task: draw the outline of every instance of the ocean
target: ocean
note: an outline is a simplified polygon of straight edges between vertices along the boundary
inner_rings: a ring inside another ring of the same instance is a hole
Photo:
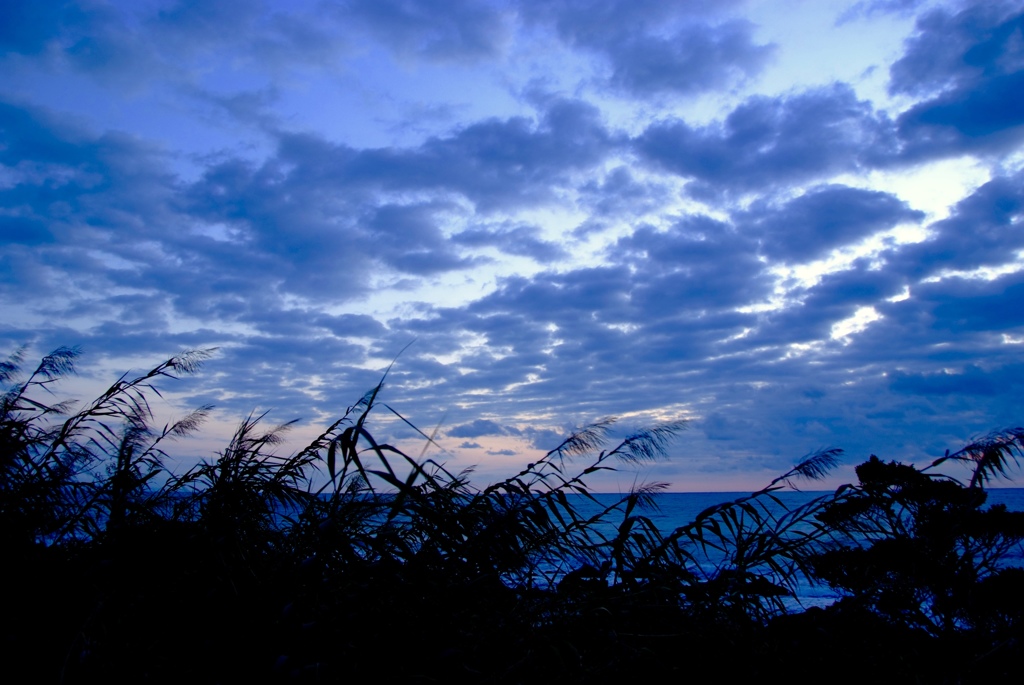
[[[747,492],[695,492],[691,493],[660,493],[655,496],[656,509],[642,512],[655,523],[661,532],[668,532],[691,522],[704,510],[717,504],[732,501],[751,494]],[[1024,511],[1024,488],[992,488],[986,490],[988,497],[985,505],[1005,504],[1010,511]],[[783,490],[775,493],[788,507],[792,508],[806,503],[818,497],[831,494],[831,491],[801,491]],[[610,493],[602,493],[595,496],[602,504],[609,505],[621,499],[622,495]]]
[[[700,513],[715,505],[736,500],[750,494],[743,492],[715,492],[711,493],[659,493],[654,498],[656,508],[635,512],[646,516],[663,535],[694,521]],[[800,610],[815,606],[827,606],[839,598],[838,594],[826,586],[811,584],[805,581],[798,585],[796,595],[785,602],[789,610]],[[985,505],[1004,504],[1010,511],[1024,511],[1024,488],[993,488],[985,491],[989,494]],[[826,491],[800,491],[782,490],[774,494],[790,509],[806,504],[819,497],[832,494]],[[1019,547],[1005,561],[1008,566],[1024,567],[1024,551]],[[574,503],[582,513],[596,513],[599,507],[581,497]],[[619,494],[603,493],[594,496],[604,506],[612,505],[622,498]],[[621,519],[617,521],[613,517],[609,520],[606,534],[614,534],[613,528]],[[708,564],[713,566],[716,559],[708,558]]]

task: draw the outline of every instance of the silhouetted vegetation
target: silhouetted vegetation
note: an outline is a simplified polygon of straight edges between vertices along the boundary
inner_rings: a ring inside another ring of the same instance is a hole
[[[872,459],[857,468],[858,482],[790,509],[777,494],[795,478],[819,478],[837,463],[838,449],[814,454],[758,492],[711,507],[680,529],[659,531],[647,514],[661,485],[643,486],[608,505],[591,492],[586,479],[599,471],[663,456],[680,423],[653,426],[609,445],[610,419],[587,426],[514,476],[481,489],[432,459],[419,460],[375,438],[369,427],[371,412],[391,410],[375,387],[306,447],[286,457],[273,452],[288,424],[265,429],[262,416],[248,416],[218,457],[180,473],[171,470],[164,445],[196,431],[211,408],[203,407],[155,431],[148,401],[160,381],[194,373],[209,354],[200,350],[175,357],[136,378],[123,377],[82,409],[53,399],[52,385],[73,371],[77,350],[62,348],[48,356],[22,381],[20,352],[0,365],[0,534],[9,573],[1,652],[9,673],[31,672],[39,682],[209,682],[268,681],[333,682],[371,676],[404,682],[595,682],[695,674],[695,663],[728,670],[729,680],[780,672],[790,681],[810,680],[842,668],[840,680],[954,682],[1006,679],[1020,661],[1024,611],[1023,570],[1006,566],[1006,556],[1024,540],[1024,514],[985,506],[985,482],[1005,472],[1021,455],[1024,429],[994,434],[924,468]],[[844,594],[833,606],[794,612],[792,598],[799,583],[825,582]],[[935,472],[940,465],[963,462],[971,468],[968,484]]]

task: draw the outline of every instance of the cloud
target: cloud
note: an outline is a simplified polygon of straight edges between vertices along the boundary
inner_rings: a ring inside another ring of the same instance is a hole
[[[495,247],[505,254],[528,257],[540,263],[548,263],[564,260],[570,255],[561,245],[541,238],[541,231],[538,227],[526,225],[511,225],[506,224],[498,226],[481,225],[463,231],[451,237],[455,243],[474,247]]]
[[[908,41],[904,56],[891,66],[889,88],[892,93],[931,97],[913,105],[898,118],[899,133],[906,142],[906,156],[922,157],[1001,149],[1024,140],[1024,45],[1020,37],[1024,27],[1024,13],[1011,3],[971,3],[964,9],[954,14],[945,8],[936,9],[918,18],[916,35]]]
[[[840,25],[861,18],[869,18],[879,14],[893,14],[903,16],[911,14],[919,7],[929,0],[862,0],[842,12],[836,23]]]
[[[846,269],[831,272],[822,276],[818,282],[806,290],[803,303],[808,306],[838,306],[849,312],[849,307],[870,305],[885,301],[901,292],[906,281],[896,270],[888,269],[868,258],[863,258],[855,261]]]
[[[764,192],[789,184],[799,184],[835,174],[871,167],[889,158],[894,152],[891,123],[884,115],[875,113],[869,102],[858,100],[853,90],[845,84],[836,84],[780,97],[754,96],[736,107],[723,122],[695,128],[677,119],[653,124],[634,140],[635,150],[654,167],[692,180],[686,189],[693,196],[709,199],[728,193]]]
[[[183,93],[187,93],[195,98],[197,102],[208,107],[203,117],[216,125],[236,127],[240,124],[252,126],[272,134],[282,129],[282,120],[273,111],[274,106],[281,102],[281,90],[274,86],[265,88],[250,90],[236,90],[226,95],[202,88],[183,88]]]
[[[37,218],[4,216],[0,216],[0,242],[7,244],[18,244],[31,246],[54,242],[55,238],[47,226],[46,222]]]
[[[1014,36],[1020,30],[1024,15],[1010,3],[998,2],[971,2],[955,13],[944,7],[937,8],[917,18],[915,34],[906,41],[904,55],[890,67],[889,90],[894,93],[914,95],[928,95],[950,89],[965,90],[987,77],[1010,73],[1021,68],[1024,48]]]
[[[239,0],[225,0],[213,3],[196,0],[178,0],[174,4],[143,16],[143,22],[137,31],[160,64],[157,72],[183,83],[197,85],[213,81],[230,91],[236,90],[235,80],[250,83],[254,72],[270,79],[267,88],[282,84],[281,72],[294,76],[296,68],[313,66],[331,71],[340,66],[340,58],[350,54],[357,40],[356,33],[323,7],[315,8]],[[230,75],[226,83],[214,74],[213,65]],[[252,91],[252,87],[236,88],[241,92]]]
[[[79,304],[81,299],[92,299],[94,292],[128,277],[138,264],[149,259],[153,245],[172,214],[169,205],[176,188],[172,177],[165,171],[158,149],[133,137],[115,133],[94,136],[45,109],[0,101],[0,166],[7,181],[0,189],[0,215],[4,219],[6,237],[22,259],[44,277],[33,279],[33,298],[60,293],[65,305]],[[26,242],[41,249],[21,251]],[[40,280],[49,284],[40,290]],[[69,270],[71,277],[59,275]]]
[[[58,36],[60,32],[63,16],[71,10],[71,3],[41,2],[34,0],[8,0],[0,5],[0,51],[34,55],[43,52],[49,42]]]
[[[588,44],[596,44],[606,40],[611,36],[629,32],[649,32],[679,20],[689,20],[713,16],[739,4],[745,0],[723,0],[719,1],[693,0],[588,0],[551,0],[543,3],[522,2],[518,8],[521,16],[527,21],[553,26],[561,36],[569,40]]]
[[[378,259],[401,272],[416,275],[428,275],[471,267],[477,260],[462,257],[451,247],[441,229],[436,215],[447,207],[430,203],[414,205],[385,205],[375,208],[364,224],[370,234],[366,244],[366,257]]]
[[[833,249],[855,243],[862,239],[902,223],[918,223],[925,217],[924,213],[912,209],[904,202],[889,193],[870,191],[838,185],[825,185],[811,188],[803,194],[781,205],[768,199],[758,199],[746,210],[735,214],[737,223],[744,235],[755,236],[759,239],[761,252],[773,260],[800,263],[824,257]]]
[[[618,39],[604,48],[612,69],[607,81],[611,87],[639,97],[664,92],[687,95],[723,89],[759,73],[774,53],[773,46],[755,44],[752,39],[753,26],[747,22],[733,21],[715,26],[693,24],[685,26],[666,37],[632,35]]]
[[[310,185],[316,189],[372,190],[388,192],[425,191],[455,193],[475,204],[477,211],[520,208],[554,202],[557,197],[554,190],[569,183],[572,174],[596,166],[618,147],[618,143],[606,129],[595,106],[579,101],[559,99],[549,102],[536,121],[521,117],[487,120],[469,125],[446,137],[433,137],[413,148],[355,149],[306,134],[281,134],[277,161],[290,169],[283,180]]]
[[[428,318],[390,322],[434,351],[456,344],[463,331],[472,332],[479,352],[461,357],[458,374],[446,373],[444,383],[447,393],[473,393],[479,410],[488,411],[489,403],[479,391],[507,387],[502,406],[567,405],[591,418],[620,411],[623,391],[647,408],[669,400],[677,392],[671,377],[721,352],[720,341],[741,333],[756,317],[735,312],[733,308],[762,293],[757,284],[765,272],[755,255],[756,244],[738,237],[729,227],[706,219],[681,221],[665,234],[643,228],[611,250],[623,264],[504,279],[496,291],[461,308],[430,309]],[[549,448],[555,435],[539,436],[533,443]]]
[[[386,333],[386,327],[373,317],[365,314],[341,314],[337,315],[325,313],[321,313],[310,316],[310,322],[313,326],[330,331],[334,335],[341,337],[354,336],[352,337],[378,338]]]
[[[581,233],[601,228],[601,222],[608,219],[631,218],[641,216],[648,212],[656,210],[674,198],[668,184],[661,180],[641,180],[626,166],[617,166],[610,170],[602,179],[589,181],[577,186],[580,197],[580,205],[585,208],[590,218],[590,224],[581,229]]]
[[[150,28],[166,40],[173,41],[179,55],[211,46],[226,39],[235,40],[238,36],[249,34],[263,14],[260,4],[241,0],[225,0],[215,3],[203,2],[199,0],[176,0],[170,7],[158,10],[155,16],[150,16]],[[234,36],[225,35],[225,29],[230,26],[237,28]]]
[[[280,289],[315,300],[355,298],[373,286],[381,265],[387,272],[423,277],[478,265],[480,259],[465,255],[463,249],[495,246],[507,253],[526,256],[546,262],[565,256],[563,250],[540,238],[534,228],[482,221],[488,212],[536,206],[558,201],[555,189],[570,186],[575,172],[600,163],[615,146],[593,107],[573,101],[551,101],[537,122],[516,118],[475,123],[445,138],[432,138],[413,148],[356,149],[307,134],[281,133],[276,154],[258,165],[233,157],[211,164],[183,195],[183,208],[193,220],[230,229],[215,249],[244,251]],[[471,227],[456,231],[454,241],[442,227],[457,224],[472,218]],[[459,199],[474,203],[470,210]]]
[[[447,437],[470,438],[485,436],[507,435],[519,433],[516,430],[500,425],[494,421],[486,419],[477,419],[472,422],[456,426],[446,431]]]
[[[797,344],[822,343],[833,346],[832,333],[834,325],[855,315],[861,307],[877,307],[888,299],[899,294],[906,283],[900,275],[874,265],[868,260],[862,259],[853,263],[850,268],[826,274],[815,285],[789,290],[782,306],[758,315],[750,332],[735,344],[741,349],[756,349],[763,346],[771,346],[773,355],[787,354],[779,348]],[[853,360],[856,355],[854,350],[846,350],[846,358]]]
[[[89,2],[70,0],[66,2],[26,2],[11,0],[0,7],[0,54],[15,54],[34,58],[31,64],[55,74],[77,73],[87,75],[106,86],[136,94],[147,89],[161,89],[166,85],[193,89],[212,74],[211,66],[227,55],[230,64],[218,64],[237,75],[246,66],[257,64],[272,71],[308,65],[329,66],[350,47],[350,42],[328,14],[297,11],[266,11],[264,4],[235,0],[211,3],[182,0],[169,5],[141,7],[134,3]],[[30,63],[23,60],[8,65],[18,70]]]
[[[330,366],[333,389],[316,388],[316,377],[332,359],[358,365],[366,358],[362,346],[346,339],[384,336],[388,329],[368,315],[336,315],[295,306],[294,297],[306,282],[313,289],[339,270],[336,261],[324,261],[320,275],[314,270],[321,256],[287,231],[270,239],[273,224],[261,226],[268,238],[264,245],[243,227],[228,225],[257,197],[238,194],[238,184],[250,180],[253,169],[240,164],[221,166],[212,172],[225,198],[235,189],[234,202],[220,215],[208,210],[209,223],[190,210],[186,187],[167,170],[167,160],[156,147],[121,133],[92,134],[45,110],[7,102],[0,105],[0,166],[6,182],[0,189],[0,226],[4,241],[2,293],[5,302],[21,302],[19,320],[7,323],[1,337],[14,345],[32,339],[50,348],[76,341],[96,355],[158,358],[188,347],[223,345],[222,363],[233,387],[217,404],[246,411],[270,397],[306,415],[314,398],[332,398],[340,407],[378,380],[361,368]],[[280,249],[290,240],[296,241],[291,254]],[[287,389],[281,386],[284,376],[292,379]],[[410,240],[412,248],[424,242]]]
[[[624,2],[613,0],[599,3],[562,2],[524,3],[520,12],[527,22],[552,26],[557,34],[570,45],[583,48],[603,57],[607,64],[606,86],[630,95],[643,97],[664,93],[691,95],[729,87],[760,72],[774,52],[774,46],[756,44],[753,40],[753,25],[740,19],[711,24],[706,17],[726,9],[733,3]]]
[[[1024,296],[1024,272],[1017,272],[989,281],[952,278],[926,288],[919,298],[930,304],[931,313],[934,317],[934,327],[957,332],[986,331],[1009,331],[1024,326],[1024,309],[1020,305]]]
[[[660,231],[648,226],[641,226],[629,236],[619,240],[611,252],[619,261],[632,265],[638,274],[631,292],[630,301],[641,306],[650,317],[658,320],[657,307],[673,302],[687,311],[700,311],[747,304],[760,298],[769,284],[765,277],[765,265],[757,259],[757,243],[728,224],[700,215],[679,218],[668,230]]]
[[[400,55],[414,55],[433,60],[450,61],[469,61],[500,56],[510,37],[509,19],[504,10],[493,4],[466,0],[350,0],[337,6],[341,16],[370,31],[373,35]]]
[[[810,251],[855,241],[898,220],[920,221],[921,215],[890,195],[839,186],[820,186],[808,191],[805,205],[795,200],[762,206],[764,225],[744,224],[751,217],[739,212],[736,224],[699,216],[681,217],[664,229],[641,225],[608,251],[616,262],[605,267],[505,279],[496,292],[461,308],[431,310],[429,320],[395,322],[434,349],[443,349],[466,330],[483,337],[477,353],[460,360],[461,373],[444,376],[445,392],[453,395],[505,387],[501,401],[474,394],[476,409],[504,415],[543,406],[569,406],[589,418],[621,411],[625,395],[632,410],[653,409],[684,401],[696,413],[707,412],[702,437],[712,442],[716,454],[733,456],[708,470],[723,469],[742,454],[752,455],[748,435],[759,435],[757,464],[783,463],[798,456],[772,447],[774,438],[805,444],[805,451],[836,443],[855,450],[877,449],[865,435],[892,433],[891,450],[943,449],[955,439],[938,417],[954,412],[955,395],[929,392],[907,394],[893,379],[932,375],[985,351],[994,370],[1013,363],[1015,350],[992,335],[1022,327],[1011,308],[1019,295],[1010,280],[975,291],[954,280],[921,284],[909,279],[896,257],[914,245],[894,246],[884,259],[860,259],[844,270],[824,275],[816,284],[790,290],[785,305],[773,311],[740,313],[737,309],[755,302],[775,283],[759,256],[758,233],[772,220],[810,221]],[[834,193],[835,202],[865,221],[865,229],[842,224],[834,235],[815,236],[827,224],[814,207]],[[882,318],[843,339],[832,339],[833,327],[867,306]],[[987,422],[1013,419],[999,404],[1008,402],[1008,385],[988,393],[977,411],[988,412]],[[919,446],[902,441],[899,425],[932,426],[932,441]],[[972,202],[1000,204],[998,192],[982,193]],[[529,443],[550,450],[558,431]],[[910,283],[910,297],[892,301]],[[680,446],[704,444],[688,435]]]
[[[964,396],[997,394],[1000,388],[1014,387],[1019,388],[1024,384],[1024,369],[1019,364],[1012,368],[999,368],[989,373],[975,365],[968,365],[958,372],[951,372],[944,370],[928,373],[894,373],[890,384],[894,392],[915,395],[947,395]]]
[[[89,74],[102,83],[134,90],[144,86],[150,75],[166,65],[158,55],[151,37],[130,24],[117,7],[105,4],[75,2],[66,4],[59,21],[59,29],[47,46],[46,61],[50,67],[60,71],[66,65],[81,73]]]
[[[949,217],[929,225],[929,236],[922,242],[903,246],[886,254],[884,258],[892,264],[891,268],[914,278],[925,278],[946,269],[969,271],[983,267],[997,267],[1017,262],[1015,253],[1024,247],[1024,237],[1018,227],[1024,212],[1024,170],[1013,174],[995,176],[953,206]]]
[[[1006,4],[959,4],[923,14],[891,75],[890,89],[903,110],[885,114],[844,83],[758,95],[756,79],[773,52],[735,12],[741,3],[624,0],[428,4],[396,1],[287,6],[246,3],[5,3],[0,28],[0,60],[10,78],[0,99],[0,341],[48,346],[80,342],[108,368],[197,346],[221,345],[220,357],[189,385],[188,398],[243,415],[258,405],[318,421],[343,410],[377,384],[390,361],[385,400],[417,424],[435,425],[442,406],[462,447],[482,450],[477,435],[521,442],[522,451],[555,447],[569,426],[628,411],[638,424],[683,414],[695,420],[677,450],[690,461],[650,472],[681,484],[675,473],[770,472],[823,443],[874,450],[884,434],[889,458],[914,457],[956,443],[957,433],[1019,421],[1022,279],[1019,269],[1024,178],[1019,170],[1020,8]],[[880,177],[847,176],[873,170],[924,172],[931,159],[964,155],[991,178],[962,199],[916,243],[884,242],[877,252],[803,281],[784,267],[809,263],[924,215],[899,197],[903,184],[867,191]],[[562,92],[529,88],[538,69],[557,71]],[[910,3],[861,3],[863,15],[905,11]],[[380,108],[397,110],[408,125],[398,134]],[[473,88],[453,99],[448,84],[473,82]],[[651,124],[651,101],[672,104]],[[441,111],[447,129],[418,116]],[[713,93],[690,108],[683,98]]]
[[[710,441],[742,441],[749,440],[753,435],[757,435],[759,427],[754,422],[740,418],[728,416],[720,412],[713,412],[704,418],[700,423],[700,427]]]
[[[535,449],[547,451],[554,449],[560,445],[566,438],[570,431],[529,427],[523,430],[523,434],[528,438],[529,445]]]
[[[28,162],[63,164],[73,167],[89,160],[89,151],[81,145],[86,134],[73,125],[61,120],[43,108],[7,101],[0,101],[0,132],[3,136],[4,145],[0,149],[0,162],[10,168],[18,167],[19,163],[26,162],[25,167],[29,166]],[[46,178],[46,173],[35,173],[36,183]]]
[[[271,70],[286,70],[299,66],[335,67],[339,58],[351,51],[355,38],[353,32],[322,8],[312,12],[301,6],[292,7],[276,6],[244,0],[226,0],[214,3],[191,0],[180,0],[147,16],[139,32],[144,35],[150,48],[161,59],[163,71],[179,72],[181,78],[196,82],[224,55],[229,55],[233,64],[227,65],[228,70],[239,73],[254,65]]]

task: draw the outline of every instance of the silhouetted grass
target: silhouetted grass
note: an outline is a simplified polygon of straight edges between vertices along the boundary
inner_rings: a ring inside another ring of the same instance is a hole
[[[1021,428],[995,434],[943,458],[974,466],[968,485],[916,467],[871,461],[858,468],[860,482],[790,509],[776,494],[794,478],[820,478],[836,464],[838,449],[813,454],[758,492],[708,508],[685,526],[661,532],[647,515],[662,484],[645,485],[605,505],[586,484],[592,474],[663,457],[681,422],[653,426],[612,444],[610,418],[585,427],[520,472],[482,488],[432,459],[417,459],[372,435],[371,414],[386,411],[415,426],[380,400],[383,380],[305,447],[285,457],[275,453],[289,424],[266,428],[263,415],[246,417],[219,455],[180,474],[170,470],[164,444],[199,430],[209,406],[154,431],[148,398],[160,392],[155,383],[197,372],[210,351],[184,352],[134,379],[124,376],[82,409],[53,399],[52,385],[73,371],[78,350],[61,347],[21,380],[22,351],[0,364],[0,537],[12,570],[2,650],[9,669],[31,665],[42,681],[266,681],[335,682],[364,676],[427,682],[599,681],[682,674],[688,660],[736,660],[733,675],[753,677],[799,660],[807,672],[832,666],[824,639],[846,640],[840,651],[855,654],[863,678],[879,682],[928,672],[944,649],[959,648],[967,660],[959,668],[933,671],[956,678],[996,677],[1019,656],[1023,609],[1018,571],[1001,562],[1024,537],[1021,515],[984,505],[984,483],[1016,463],[1024,438]],[[828,610],[786,613],[797,585],[825,581],[847,596]]]

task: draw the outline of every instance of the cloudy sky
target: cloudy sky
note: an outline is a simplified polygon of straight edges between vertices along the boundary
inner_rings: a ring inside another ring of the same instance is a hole
[[[614,414],[626,428],[662,420],[690,420],[669,461],[645,469],[640,478],[669,481],[678,491],[757,487],[816,447],[844,447],[852,465],[873,452],[886,459],[924,460],[986,432],[1024,423],[1024,12],[1019,2],[880,0],[379,0],[259,2],[252,0],[4,0],[0,13],[0,354],[27,343],[37,356],[61,344],[83,347],[83,382],[145,368],[185,348],[220,347],[201,375],[172,387],[174,407],[217,404],[214,433],[256,408],[280,422],[300,416],[309,431],[356,401],[397,354],[383,398],[428,433],[439,426],[437,457],[456,470],[475,463],[481,481],[507,474],[554,445],[568,428]],[[380,426],[415,455],[421,448],[401,426]]]

